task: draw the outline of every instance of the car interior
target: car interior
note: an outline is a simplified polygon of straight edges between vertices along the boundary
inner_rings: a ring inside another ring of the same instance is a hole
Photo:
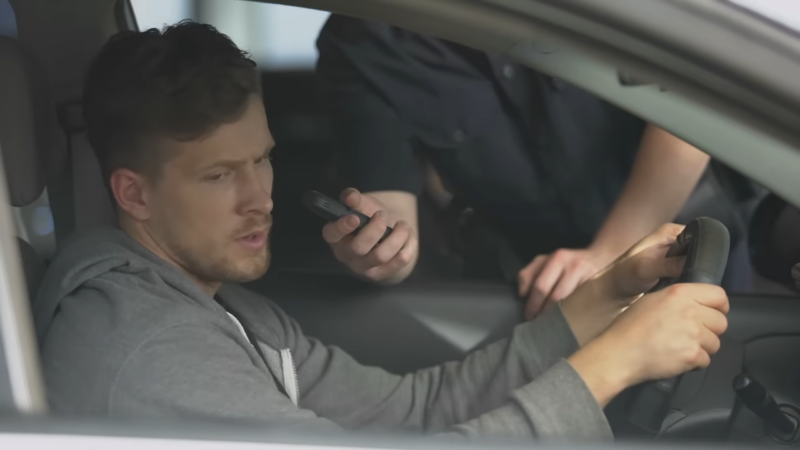
[[[742,243],[730,251],[750,260],[741,291],[731,291],[730,327],[709,368],[682,375],[673,393],[657,439],[800,446],[800,400],[800,295],[790,268],[800,262],[800,211],[795,206],[800,190],[791,193],[791,171],[751,163],[754,157],[730,144],[732,140],[785,147],[796,154],[800,148],[784,141],[774,143],[741,127],[742,137],[726,134],[736,127],[724,118],[714,119],[715,107],[704,109],[671,99],[659,100],[663,108],[650,110],[644,105],[666,91],[648,76],[632,81],[620,71],[609,77],[606,66],[566,51],[557,58],[533,45],[510,45],[511,36],[549,36],[535,29],[536,21],[509,18],[534,7],[549,7],[545,1],[474,2],[474,8],[496,8],[495,18],[480,24],[469,14],[441,25],[445,12],[455,10],[451,2],[430,2],[444,6],[438,11],[418,1],[382,3],[308,0],[278,2],[383,20],[492,51],[502,50],[527,65],[606,96],[657,124],[670,124],[707,145],[715,160],[678,220],[686,222],[702,214],[728,222],[733,241]],[[522,301],[516,298],[516,286],[466,279],[457,274],[457,259],[448,251],[432,198],[421,198],[421,260],[411,279],[396,287],[382,287],[359,281],[335,260],[319,233],[323,222],[303,207],[300,198],[309,188],[334,195],[346,186],[337,177],[332,155],[337,143],[311,68],[263,71],[262,78],[266,111],[275,140],[275,223],[271,240],[274,264],[266,276],[247,285],[276,302],[300,323],[307,334],[344,349],[362,363],[401,373],[464,357],[466,353],[505,336],[522,320]],[[15,30],[0,37],[0,144],[11,203],[18,215],[15,231],[29,298],[33,298],[54,250],[77,231],[113,223],[114,211],[86,135],[81,108],[81,79],[90,58],[113,32],[137,28],[136,9],[128,0],[11,0],[4,6],[0,0],[1,27],[13,13]],[[789,432],[776,431],[773,409],[766,413],[751,406],[734,385],[743,373],[770,393],[793,426]],[[633,396],[624,394],[606,410],[618,438],[624,439]],[[689,120],[703,121],[727,137],[680,127],[674,118],[685,109]],[[738,203],[725,203],[721,190],[736,190]],[[621,92],[616,98],[604,83]],[[508,25],[502,35],[500,22]]]

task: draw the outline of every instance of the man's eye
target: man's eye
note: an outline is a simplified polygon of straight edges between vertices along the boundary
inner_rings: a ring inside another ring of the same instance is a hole
[[[221,173],[215,173],[207,175],[205,178],[208,181],[219,181],[226,177],[228,173],[224,173],[220,172]]]
[[[255,164],[258,165],[262,164],[272,159],[271,154],[268,156],[263,156],[255,160]]]

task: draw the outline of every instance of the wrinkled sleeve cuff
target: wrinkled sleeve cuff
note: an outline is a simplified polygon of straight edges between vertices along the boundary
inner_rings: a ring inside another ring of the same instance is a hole
[[[613,440],[613,434],[603,411],[594,396],[576,370],[565,360],[561,360],[529,384],[515,391],[512,397],[530,420],[536,436],[541,439],[597,440],[602,439]]]
[[[560,303],[537,319],[521,325],[518,332],[522,334],[522,340],[530,357],[539,364],[541,371],[548,369],[563,359],[567,358],[577,351],[580,347],[579,343],[563,313]]]

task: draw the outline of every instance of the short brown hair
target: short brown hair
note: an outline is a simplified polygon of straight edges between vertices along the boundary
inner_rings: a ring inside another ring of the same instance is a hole
[[[120,168],[127,168],[156,178],[165,155],[143,142],[146,138],[164,136],[183,141],[193,140],[213,132],[219,125],[237,120],[245,110],[250,94],[261,94],[260,78],[255,63],[226,36],[210,25],[184,21],[160,30],[152,29],[141,32],[122,32],[111,38],[92,62],[87,75],[83,101],[88,137],[99,160],[104,180],[108,184],[111,172]]]

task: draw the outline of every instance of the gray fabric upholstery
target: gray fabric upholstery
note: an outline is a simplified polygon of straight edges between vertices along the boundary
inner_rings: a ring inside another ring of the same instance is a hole
[[[0,36],[0,144],[9,186],[9,190],[12,206],[24,206],[30,204],[40,196],[45,186],[49,170],[57,165],[65,153],[65,139],[58,122],[55,107],[50,96],[50,87],[43,69],[37,63],[31,54],[14,39]]]
[[[44,190],[51,169],[57,166],[66,152],[64,136],[58,121],[54,104],[49,93],[50,87],[43,69],[37,63],[34,58],[17,40],[0,36],[0,152],[2,156],[8,182],[11,205],[20,207],[29,205],[38,199]],[[17,238],[21,261],[30,298],[35,297],[44,275],[46,267],[42,259],[27,241]]]
[[[99,163],[85,133],[81,131],[70,135],[70,147],[72,151],[74,201],[75,231],[98,226],[110,225],[114,223],[115,215],[110,194],[103,181]]]
[[[111,196],[103,181],[99,162],[88,140],[81,103],[71,103],[60,106],[60,116],[68,138],[70,166],[66,166],[61,170],[71,170],[71,180],[65,188],[69,190],[71,194],[69,201],[72,208],[68,217],[61,218],[54,209],[55,218],[57,223],[67,221],[70,228],[66,234],[92,227],[110,225],[114,223],[115,215]]]

